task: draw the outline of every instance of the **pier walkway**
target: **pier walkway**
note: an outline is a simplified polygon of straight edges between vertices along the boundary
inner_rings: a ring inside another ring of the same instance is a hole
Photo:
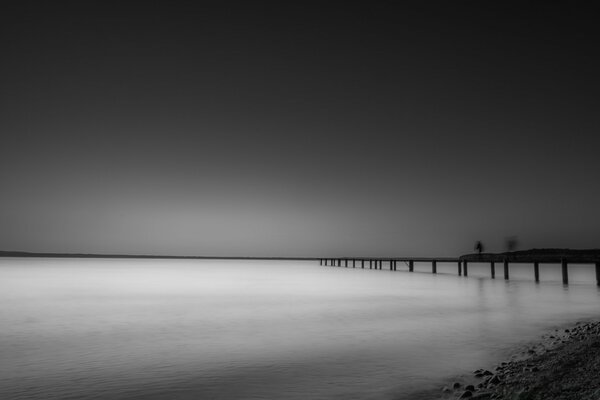
[[[551,249],[547,250],[533,250],[503,253],[478,253],[464,255],[456,258],[448,257],[410,257],[374,258],[370,257],[364,258],[350,258],[346,257],[332,258],[318,258],[320,265],[327,266],[378,269],[389,268],[390,271],[397,271],[399,263],[406,263],[409,272],[414,272],[414,263],[431,263],[431,270],[432,274],[437,274],[437,263],[456,263],[457,275],[468,276],[469,264],[489,264],[491,278],[496,279],[496,264],[502,265],[504,279],[508,280],[510,276],[510,264],[531,264],[533,268],[533,276],[536,282],[540,282],[540,264],[561,264],[562,281],[565,285],[569,283],[569,264],[591,264],[595,265],[596,284],[600,287],[600,250],[587,251]]]

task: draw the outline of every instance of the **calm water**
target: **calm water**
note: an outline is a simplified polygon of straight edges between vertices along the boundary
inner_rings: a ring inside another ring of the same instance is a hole
[[[562,287],[558,266],[542,267],[542,284],[532,283],[532,267],[511,267],[511,282],[488,279],[488,265],[469,264],[469,278],[455,276],[455,265],[438,265],[439,275],[428,274],[429,265],[416,265],[416,273],[321,267],[315,262],[264,262],[161,260],[0,259],[0,398],[5,399],[297,399],[402,399],[424,389],[438,389],[451,378],[481,367],[491,367],[518,346],[538,338],[547,329],[600,314],[600,299],[591,266],[577,267],[570,275],[572,286]],[[496,273],[501,278],[501,264]]]

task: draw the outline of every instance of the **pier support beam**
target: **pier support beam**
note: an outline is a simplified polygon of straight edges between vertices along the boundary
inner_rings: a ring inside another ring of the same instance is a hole
[[[383,261],[381,260],[379,260],[379,269],[382,270]]]
[[[414,264],[413,260],[409,260],[409,272],[413,272],[414,270]]]
[[[437,261],[433,260],[432,263],[432,272],[433,274],[437,274]]]
[[[364,260],[365,259],[361,260],[361,268],[364,269]]]
[[[539,262],[534,262],[534,274],[535,282],[538,283],[539,283]]]
[[[345,265],[343,266],[348,267],[348,260],[346,259],[345,258],[344,263]]]
[[[494,279],[495,279],[495,263],[496,262],[492,261],[490,263],[491,274],[491,278]]]
[[[509,265],[508,260],[504,260],[504,279],[507,280],[509,279]]]
[[[356,266],[356,261],[354,258],[352,261],[352,267],[355,268]]]
[[[464,270],[464,276],[467,277],[468,275],[468,263],[465,259],[464,264],[463,272]]]
[[[462,276],[462,265],[461,261],[458,261],[458,276]]]
[[[372,260],[369,260],[369,269],[372,269]]]
[[[562,278],[563,284],[567,285],[568,283],[568,267],[567,262],[566,260],[562,260],[561,263],[562,274]]]

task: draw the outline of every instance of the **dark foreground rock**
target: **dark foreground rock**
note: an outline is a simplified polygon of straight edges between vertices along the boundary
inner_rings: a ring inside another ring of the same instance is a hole
[[[560,400],[600,400],[600,322],[579,323],[573,328],[554,332],[545,336],[541,343],[530,347],[514,357],[512,361],[500,363],[494,371],[474,370],[474,377],[480,380],[474,390],[465,396],[465,389],[456,388],[454,392],[446,392],[440,396],[445,399],[467,398],[474,399],[541,400],[553,399]]]

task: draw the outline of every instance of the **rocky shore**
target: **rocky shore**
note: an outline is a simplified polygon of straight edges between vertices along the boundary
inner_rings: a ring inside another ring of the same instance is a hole
[[[516,354],[509,360],[501,363],[493,370],[478,370],[473,372],[473,379],[468,382],[453,382],[443,388],[441,399],[484,399],[539,400],[543,399],[574,400],[600,399],[600,321],[579,323],[573,327],[552,332],[543,336],[541,341]]]

